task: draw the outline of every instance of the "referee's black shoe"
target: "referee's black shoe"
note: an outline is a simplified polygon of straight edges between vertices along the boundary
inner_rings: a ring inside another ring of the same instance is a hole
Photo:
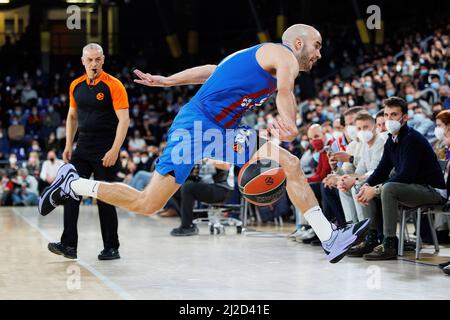
[[[60,242],[58,243],[49,243],[48,246],[49,251],[58,255],[62,255],[67,258],[70,259],[77,259],[77,252],[76,248],[64,245],[64,244]]]
[[[109,248],[111,249],[106,249],[102,250],[98,256],[98,259],[101,260],[109,260],[120,259],[120,257],[119,250],[117,249]]]

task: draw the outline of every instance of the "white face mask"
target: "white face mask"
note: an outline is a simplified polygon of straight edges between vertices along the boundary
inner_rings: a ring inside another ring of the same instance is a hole
[[[362,141],[366,143],[368,143],[371,139],[372,141],[373,136],[374,136],[372,131],[368,131],[368,130],[366,131],[359,131],[358,134],[358,138]]]
[[[401,123],[399,121],[395,120],[386,120],[385,123],[385,125],[389,133],[394,134],[398,133],[401,127]]]
[[[139,164],[141,162],[141,158],[137,156],[135,156],[134,158],[133,156],[133,161],[135,164]]]
[[[333,135],[329,133],[326,133],[325,136],[326,136],[326,140],[328,141],[333,140]]]
[[[351,140],[355,140],[357,138],[358,132],[357,127],[353,125],[350,125],[346,127],[346,131],[348,135]]]
[[[340,131],[333,131],[332,136],[333,134],[333,136],[336,140],[340,139],[343,135],[344,134]]]
[[[434,133],[437,139],[439,140],[443,140],[443,139],[445,135],[445,131],[444,129],[440,127],[436,127],[434,130]]]
[[[309,146],[309,142],[305,140],[302,140],[301,143],[302,148],[306,150]]]

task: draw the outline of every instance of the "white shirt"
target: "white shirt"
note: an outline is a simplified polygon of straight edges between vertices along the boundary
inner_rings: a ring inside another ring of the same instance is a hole
[[[130,139],[129,143],[129,147],[133,148],[135,150],[141,150],[145,149],[146,145],[145,140],[141,138],[133,139],[135,138],[131,139]]]
[[[63,161],[59,159],[55,159],[55,160],[56,161],[52,162],[49,160],[45,160],[43,163],[42,170],[41,168],[40,178],[44,181],[46,181],[48,177],[56,177],[57,172],[58,170],[64,163]]]
[[[374,143],[370,147],[367,143],[363,143],[361,157],[359,162],[356,168],[355,173],[359,175],[364,175],[368,176],[375,170],[381,160],[387,138],[388,136],[384,135],[376,134]]]
[[[362,156],[363,148],[363,143],[361,142],[357,139],[352,141],[348,144],[346,148],[346,152],[354,157],[353,162],[353,164],[349,162],[344,162],[342,166],[338,171],[339,174],[351,174],[355,172],[355,168],[356,168]]]

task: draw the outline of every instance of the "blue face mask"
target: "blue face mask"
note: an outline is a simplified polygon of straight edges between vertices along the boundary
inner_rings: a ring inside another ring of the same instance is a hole
[[[433,82],[432,84],[431,82],[431,87],[436,90],[438,90],[440,86],[441,85],[437,82]]]
[[[419,122],[423,121],[426,118],[424,114],[414,114],[414,118],[413,116],[414,121]]]
[[[414,111],[412,110],[408,110],[408,116],[411,118],[415,117],[414,116]]]
[[[421,75],[423,76],[428,74],[428,70],[425,69],[421,69],[420,72]]]
[[[395,94],[395,90],[391,89],[388,89],[386,93],[388,97],[390,97],[394,95]]]
[[[414,101],[414,96],[412,95],[406,95],[406,97],[405,97],[407,102],[409,103]]]

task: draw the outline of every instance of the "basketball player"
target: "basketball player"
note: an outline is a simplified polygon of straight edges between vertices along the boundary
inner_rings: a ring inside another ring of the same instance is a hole
[[[135,82],[149,86],[175,86],[193,84],[203,84],[195,96],[179,111],[169,131],[168,143],[157,163],[151,182],[142,192],[120,183],[109,183],[79,178],[75,169],[69,164],[62,166],[55,181],[44,195],[39,208],[41,214],[46,215],[57,206],[61,194],[73,196],[90,196],[130,211],[145,214],[153,214],[163,207],[168,200],[184,182],[195,163],[205,157],[206,142],[201,141],[199,150],[195,135],[211,129],[221,132],[225,138],[222,154],[215,155],[218,160],[225,160],[223,153],[234,149],[235,140],[230,139],[230,132],[242,132],[237,126],[244,112],[253,107],[261,105],[273,92],[278,91],[276,101],[279,115],[268,128],[268,133],[282,141],[292,141],[298,134],[296,123],[296,113],[297,107],[293,90],[296,77],[303,71],[309,71],[321,56],[320,52],[322,40],[319,32],[309,25],[297,24],[287,28],[282,37],[282,44],[264,43],[237,52],[227,57],[218,65],[207,65],[189,69],[168,77],[149,75],[136,70],[135,74],[139,77]],[[338,229],[325,218],[301,168],[299,159],[269,140],[252,156],[272,159],[279,162],[285,172],[287,180],[287,191],[290,199],[301,211],[318,236],[330,262],[335,263],[341,260],[350,248],[362,241],[368,226],[368,220]],[[192,161],[175,161],[174,156],[180,148],[184,150],[182,158],[191,157]],[[250,158],[253,145],[244,144],[245,160]],[[190,133],[195,139],[180,139],[180,132]],[[184,148],[186,144],[194,148]]]

